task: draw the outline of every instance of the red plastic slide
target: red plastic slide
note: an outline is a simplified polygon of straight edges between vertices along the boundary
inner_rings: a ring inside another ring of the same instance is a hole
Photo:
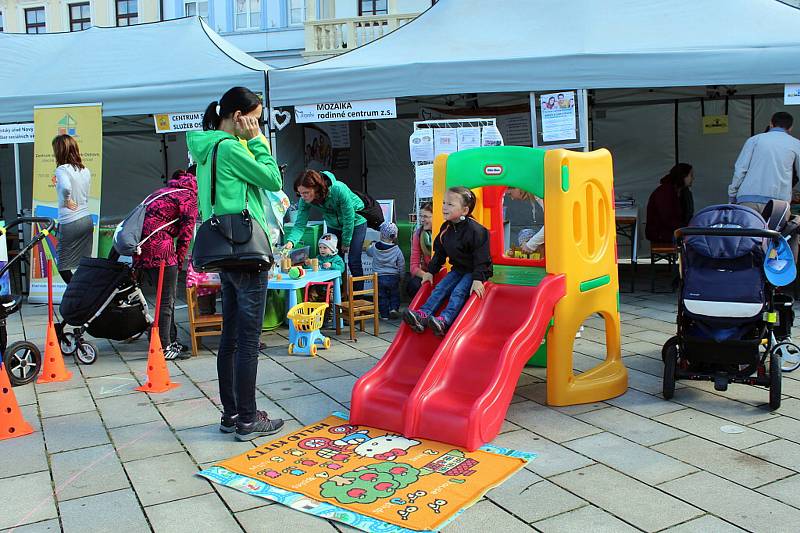
[[[351,422],[397,431],[408,437],[423,437],[460,446],[473,450],[492,440],[499,431],[521,372],[525,364],[541,343],[556,304],[565,292],[564,276],[547,275],[537,287],[488,284],[483,300],[472,296],[441,344],[429,331],[418,335],[402,324],[394,342],[382,360],[356,383],[352,397]],[[417,295],[421,302],[431,288],[426,287],[425,294]]]

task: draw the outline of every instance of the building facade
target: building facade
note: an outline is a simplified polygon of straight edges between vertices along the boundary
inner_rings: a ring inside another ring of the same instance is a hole
[[[271,66],[280,68],[329,57],[367,43],[410,21],[433,4],[436,0],[0,0],[0,31],[19,33],[37,33],[79,31],[93,26],[114,27],[199,15],[216,31],[238,47]]]
[[[19,33],[40,33],[78,31],[94,26],[121,26],[161,20],[161,3],[157,0],[0,0],[0,31]]]

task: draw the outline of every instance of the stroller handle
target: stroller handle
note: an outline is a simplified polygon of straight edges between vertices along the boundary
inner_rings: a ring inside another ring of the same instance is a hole
[[[731,237],[750,237],[767,238],[776,241],[782,238],[781,234],[777,231],[762,229],[738,228],[712,228],[687,227],[678,229],[674,231],[675,238],[679,240],[687,236],[708,236]]]
[[[4,265],[0,271],[0,278],[8,272],[13,265],[22,260],[31,249],[47,237],[48,234],[54,230],[55,226],[55,219],[44,217],[21,217],[10,222],[4,229],[6,233],[12,228],[26,223],[35,224],[46,224],[45,229],[40,231],[34,235],[30,242],[21,249],[19,253]]]

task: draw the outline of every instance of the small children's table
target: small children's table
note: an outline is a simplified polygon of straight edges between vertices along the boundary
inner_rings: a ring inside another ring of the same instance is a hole
[[[302,278],[296,279],[290,278],[288,274],[283,273],[280,281],[274,277],[270,277],[268,284],[268,289],[273,290],[288,290],[288,302],[287,311],[299,303],[297,301],[296,289],[304,289],[309,282],[322,282],[333,281],[333,294],[332,309],[334,321],[339,320],[335,304],[341,304],[341,290],[340,283],[341,273],[337,270],[320,270],[316,272],[308,270]],[[294,332],[294,323],[289,319],[289,326],[290,332]]]

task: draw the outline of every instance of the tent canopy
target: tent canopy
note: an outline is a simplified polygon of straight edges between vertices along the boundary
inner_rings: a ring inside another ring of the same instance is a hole
[[[333,58],[270,73],[270,102],[273,107],[347,100],[463,93],[523,92],[541,90],[661,87],[800,82],[800,40],[796,31],[800,24],[800,10],[776,0],[580,0],[559,4],[548,0],[441,0],[416,19],[377,41]]]
[[[258,91],[265,91],[267,66],[232,45],[217,34],[198,18],[185,18],[170,21],[116,28],[93,27],[85,31],[33,35],[0,33],[0,55],[3,59],[0,75],[0,123],[32,121],[34,105],[51,105],[101,102],[104,116],[136,115],[157,113],[204,111],[210,101],[219,99],[228,88],[239,85]]]

